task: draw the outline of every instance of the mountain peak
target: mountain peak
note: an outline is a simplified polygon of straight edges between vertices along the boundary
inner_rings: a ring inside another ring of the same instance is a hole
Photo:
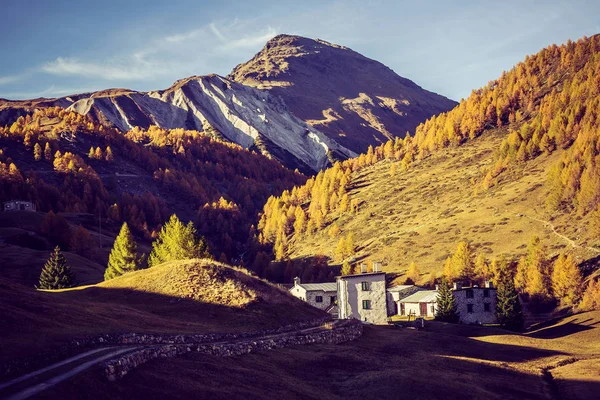
[[[369,145],[376,145],[398,136],[403,137],[407,131],[413,130],[417,125],[433,115],[450,110],[457,103],[442,96],[426,91],[410,80],[402,77],[380,62],[368,58],[349,48],[320,39],[312,39],[299,36],[282,34],[274,37],[249,61],[235,67],[228,78],[243,84],[271,91],[281,98],[295,115],[353,151],[364,152]]]

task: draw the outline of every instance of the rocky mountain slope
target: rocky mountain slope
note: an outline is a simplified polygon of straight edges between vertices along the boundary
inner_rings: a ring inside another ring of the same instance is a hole
[[[190,77],[179,81],[165,90],[144,93],[122,89],[114,89],[71,96],[58,99],[23,102],[6,102],[3,106],[6,120],[20,114],[15,108],[31,108],[57,105],[91,117],[96,121],[110,124],[124,132],[136,127],[147,128],[152,125],[167,129],[182,128],[216,133],[222,137],[247,149],[254,148],[265,154],[275,157],[292,169],[298,168],[305,172],[315,172],[329,165],[331,160],[347,158],[356,155],[293,115],[281,100],[265,91],[245,86],[216,75]]]
[[[315,40],[297,36],[279,35],[268,42],[265,47],[248,62],[237,66],[228,77],[237,82],[267,90],[271,93],[282,98],[293,113],[344,146],[356,152],[365,152],[369,145],[375,145],[397,136],[404,137],[407,131],[413,131],[417,125],[433,115],[449,110],[455,106],[456,102],[423,89],[413,82],[398,75],[385,65],[365,57],[349,48],[317,39]]]

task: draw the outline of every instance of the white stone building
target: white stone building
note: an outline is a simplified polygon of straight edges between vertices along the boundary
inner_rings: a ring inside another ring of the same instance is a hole
[[[292,295],[302,300],[315,307],[323,310],[327,310],[336,304],[337,296],[337,285],[335,282],[302,284],[299,277],[294,278],[294,286],[289,290]]]
[[[495,289],[490,282],[486,282],[484,287],[473,286],[463,288],[459,283],[454,284],[452,292],[455,299],[459,316],[459,322],[466,324],[490,324],[498,322],[495,312],[497,298]],[[413,294],[397,301],[398,305],[398,315],[433,318],[437,309],[437,290],[421,290]]]
[[[35,212],[36,210],[36,205],[32,202],[28,201],[16,200],[12,200],[3,203],[3,211],[30,211]]]
[[[490,282],[486,282],[483,288],[477,286],[462,288],[460,284],[455,284],[453,290],[453,294],[456,300],[457,308],[460,322],[467,324],[488,324],[497,323],[497,318],[495,312],[497,297],[496,290]]]
[[[338,311],[340,319],[349,319],[353,318],[367,323],[378,324],[387,324],[386,287],[385,272],[373,272],[352,275],[336,276],[337,283],[338,301]]]
[[[398,303],[398,314],[402,316],[408,316],[433,318],[437,309],[437,290],[420,290],[413,294],[399,300]]]

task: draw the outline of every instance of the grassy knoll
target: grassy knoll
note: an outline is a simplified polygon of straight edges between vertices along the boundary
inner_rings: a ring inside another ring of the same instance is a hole
[[[208,260],[189,260],[167,263],[149,269],[137,271],[100,284],[59,291],[38,291],[4,280],[0,280],[0,343],[0,360],[8,360],[17,357],[34,354],[78,337],[107,333],[145,332],[150,333],[193,333],[250,331],[270,328],[323,316],[322,312],[295,298],[274,286],[250,275],[243,270]]]

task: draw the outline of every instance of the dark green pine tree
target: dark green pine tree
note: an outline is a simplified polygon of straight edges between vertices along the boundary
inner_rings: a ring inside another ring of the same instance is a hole
[[[439,285],[438,289],[437,302],[437,310],[435,315],[435,319],[441,321],[455,323],[459,321],[459,316],[457,309],[456,301],[452,292],[450,285],[446,279],[447,278],[443,278]]]
[[[74,274],[68,265],[66,260],[60,251],[60,249],[57,245],[44,266],[40,275],[38,289],[60,289],[73,287],[75,284],[75,276]]]
[[[497,288],[497,293],[496,314],[499,323],[507,329],[516,330],[521,330],[524,324],[520,301],[512,277],[503,277],[500,281]]]
[[[140,260],[137,255],[137,245],[128,227],[127,223],[123,223],[121,230],[115,241],[109,257],[108,265],[104,275],[104,279],[108,280],[132,271],[139,269]]]

